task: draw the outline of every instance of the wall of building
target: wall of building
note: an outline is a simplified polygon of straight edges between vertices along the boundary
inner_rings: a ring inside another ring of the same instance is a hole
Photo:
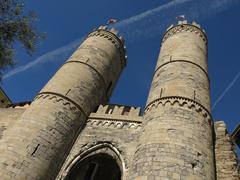
[[[214,123],[215,129],[216,138],[215,145],[215,149],[216,167],[217,179],[220,180],[239,180],[240,178],[240,165],[238,161],[235,149],[236,148],[232,141],[228,132],[227,129],[226,125],[224,121],[218,121]]]
[[[0,108],[0,139],[4,138],[5,134],[5,131],[9,128],[13,127],[15,122],[17,121],[17,120],[22,114],[25,110],[25,108]]]
[[[97,112],[91,114],[87,122],[86,126],[79,136],[65,162],[57,178],[58,179],[64,179],[68,174],[73,166],[79,161],[87,156],[93,155],[99,153],[104,153],[109,154],[116,159],[119,165],[122,172],[122,179],[125,180],[128,175],[130,166],[133,160],[133,156],[136,150],[137,140],[141,129],[142,117],[138,115],[140,112],[140,108],[128,107],[116,105],[107,105],[105,106],[100,106]]]

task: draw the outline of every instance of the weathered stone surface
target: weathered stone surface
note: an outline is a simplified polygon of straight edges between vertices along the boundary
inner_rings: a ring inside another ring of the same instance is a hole
[[[212,131],[212,120],[210,112],[209,81],[207,71],[207,54],[206,37],[202,30],[194,25],[188,24],[181,24],[168,30],[163,38],[160,55],[158,61],[154,75],[143,119],[143,128],[134,157],[130,179],[152,179],[156,178],[163,179],[199,179],[214,180],[215,176]]]
[[[154,74],[144,115],[140,115],[140,108],[110,104],[106,105],[121,72],[126,63],[123,40],[114,29],[108,30],[103,26],[89,34],[83,43],[35,98],[29,108],[27,103],[19,103],[6,106],[12,108],[0,108],[0,179],[39,180],[55,179],[60,180],[72,180],[68,177],[76,177],[82,180],[90,179],[95,176],[97,171],[102,173],[101,177],[107,177],[111,174],[114,180],[205,180],[239,180],[239,166],[232,141],[228,133],[224,122],[215,122],[214,128],[210,110],[209,81],[207,66],[207,36],[197,23],[188,24],[184,20],[176,26],[170,26],[164,36],[161,45],[161,50]],[[105,167],[105,171],[100,171],[98,167]],[[90,176],[85,176],[90,168]],[[110,174],[106,173],[109,168]]]
[[[133,160],[133,156],[136,149],[137,141],[139,134],[141,130],[142,118],[138,113],[140,109],[138,109],[131,107],[129,114],[124,114],[124,106],[111,105],[107,106],[100,106],[99,110],[95,113],[92,113],[89,118],[86,126],[76,141],[65,162],[57,178],[58,179],[64,179],[68,174],[73,166],[86,157],[98,153],[105,153],[110,155],[115,158],[122,172],[122,179],[127,180],[129,175],[129,167]],[[111,113],[107,112],[108,107],[114,108]]]
[[[0,139],[4,138],[5,132],[7,129],[13,127],[15,122],[16,122],[16,121],[22,114],[25,110],[25,108],[0,108]]]
[[[226,124],[222,121],[218,121],[214,123],[215,135],[216,135],[215,148],[216,169],[217,179],[222,180],[239,180],[240,178],[240,164],[239,164],[235,150],[236,147],[233,143],[227,130]]]

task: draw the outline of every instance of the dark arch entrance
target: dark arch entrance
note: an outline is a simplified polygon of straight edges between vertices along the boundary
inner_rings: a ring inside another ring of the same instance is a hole
[[[101,153],[100,153],[88,157],[78,162],[73,166],[68,175],[66,179],[69,180],[121,180],[121,171],[115,159],[111,156],[107,154]]]

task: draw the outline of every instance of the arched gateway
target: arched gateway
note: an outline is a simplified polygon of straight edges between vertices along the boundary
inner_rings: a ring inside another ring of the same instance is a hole
[[[121,171],[116,159],[109,155],[104,153],[100,153],[88,157],[81,160],[76,163],[71,169],[69,173],[66,178],[68,180],[121,180]]]

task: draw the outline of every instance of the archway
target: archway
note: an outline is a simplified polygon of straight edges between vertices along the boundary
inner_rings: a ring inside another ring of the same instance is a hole
[[[99,153],[87,157],[81,160],[74,165],[71,169],[67,177],[65,178],[68,180],[121,180],[121,170],[117,163],[116,159],[109,155],[104,153]]]

